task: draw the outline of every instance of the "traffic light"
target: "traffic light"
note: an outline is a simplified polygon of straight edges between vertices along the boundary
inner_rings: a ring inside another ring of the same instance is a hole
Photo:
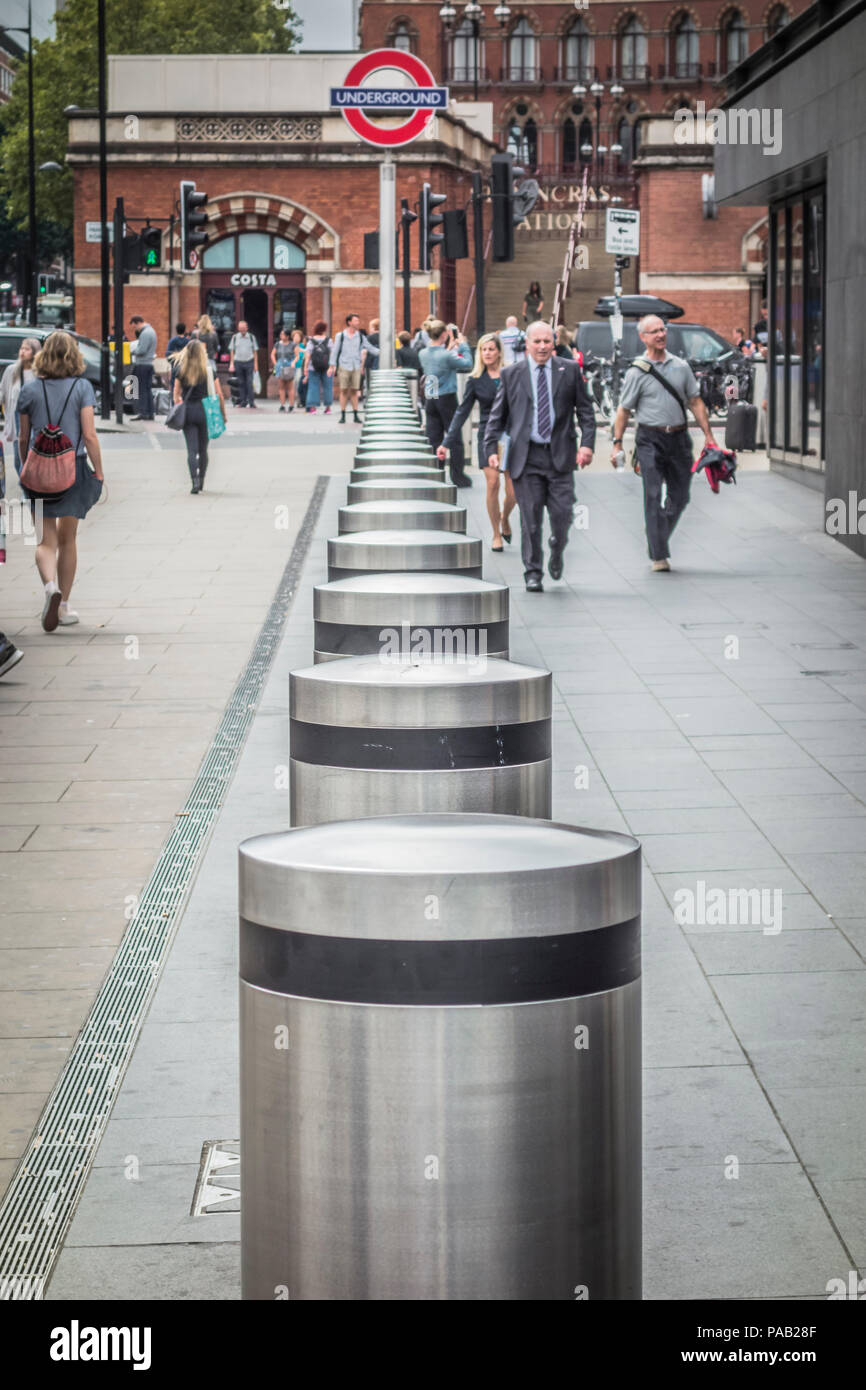
[[[146,270],[161,268],[162,233],[159,227],[145,225],[140,234],[140,246],[141,252],[140,263],[141,269]]]
[[[140,271],[142,263],[142,253],[141,238],[138,233],[131,232],[124,235],[122,243],[122,256],[123,284],[129,283],[130,273]]]
[[[201,228],[207,221],[207,214],[200,210],[207,202],[207,193],[198,192],[193,181],[183,180],[180,185],[181,253],[181,270],[193,270],[197,266],[199,248],[207,244],[208,236]]]
[[[444,234],[443,255],[448,259],[462,259],[468,256],[467,218],[465,209],[446,210],[443,215],[443,230]]]
[[[513,179],[513,155],[509,153],[501,153],[492,156],[491,184],[493,240],[493,260],[498,261],[512,261],[514,257],[514,202]]]
[[[444,234],[436,229],[444,222],[443,214],[434,210],[446,200],[445,195],[433,193],[429,184],[424,182],[420,204],[419,248],[419,266],[421,270],[430,271],[432,264],[432,253],[444,240]]]
[[[40,297],[48,294],[52,294],[56,292],[56,276],[45,273],[38,273],[38,293]]]

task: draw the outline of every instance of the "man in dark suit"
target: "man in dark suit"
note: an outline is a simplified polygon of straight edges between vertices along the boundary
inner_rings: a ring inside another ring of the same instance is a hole
[[[483,445],[490,466],[498,466],[497,445],[503,433],[509,436],[507,463],[520,510],[522,549],[527,592],[543,592],[543,563],[542,530],[544,507],[548,510],[551,527],[549,573],[554,580],[562,577],[563,555],[572,522],[575,496],[573,472],[591,464],[596,431],[594,410],[577,363],[554,356],[554,336],[549,324],[536,320],[526,333],[526,359],[502,370],[502,385],[491,409]],[[575,412],[581,424],[581,445],[576,445]]]

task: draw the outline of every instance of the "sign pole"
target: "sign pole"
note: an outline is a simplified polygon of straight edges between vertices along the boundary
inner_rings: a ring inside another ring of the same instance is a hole
[[[124,200],[118,196],[115,204],[113,234],[113,263],[114,346],[115,366],[114,401],[116,424],[123,424],[124,378],[123,345],[123,311],[124,297],[123,286],[124,264],[124,229],[125,223]]]
[[[394,368],[395,316],[395,268],[396,166],[392,158],[386,155],[380,167],[380,219],[379,242],[380,286],[379,311],[379,367],[386,370]]]

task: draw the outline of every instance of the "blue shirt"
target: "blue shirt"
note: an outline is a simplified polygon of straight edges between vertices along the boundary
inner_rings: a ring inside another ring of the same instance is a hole
[[[550,421],[550,430],[552,434],[553,420],[552,380],[551,361],[541,366],[531,358],[527,358],[529,364],[531,385],[533,398],[533,410],[530,440],[536,443],[550,443],[550,432],[545,438],[540,434],[538,426],[538,372],[545,372],[548,394]]]
[[[467,343],[455,349],[447,349],[439,345],[432,345],[421,350],[419,354],[422,370],[425,375],[436,376],[438,380],[438,395],[456,394],[457,387],[456,374],[470,372],[473,364],[472,352]]]

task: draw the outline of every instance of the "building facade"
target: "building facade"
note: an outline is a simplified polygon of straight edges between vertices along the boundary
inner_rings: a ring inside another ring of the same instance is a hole
[[[379,150],[360,142],[328,104],[330,87],[342,84],[353,55],[111,57],[109,65],[108,172],[109,208],[122,196],[128,229],[137,230],[148,220],[163,229],[161,267],[151,273],[133,274],[125,291],[126,317],[138,312],[154,324],[162,348],[176,320],[194,323],[203,312],[211,316],[225,349],[237,323],[245,318],[259,341],[262,379],[270,373],[269,355],[282,327],[310,329],[321,318],[336,330],[353,311],[366,322],[378,314],[379,274],[364,265],[364,234],[378,230]],[[494,146],[478,131],[451,112],[435,117],[423,138],[399,151],[397,196],[416,206],[425,180],[447,195],[450,208],[467,204],[473,169],[488,166]],[[68,160],[75,178],[75,272],[76,328],[100,337],[98,126],[95,112],[71,112]],[[411,316],[413,328],[427,315],[433,292],[438,311],[471,325],[472,260],[449,262],[432,274],[418,269],[417,223],[412,233]],[[181,273],[177,217],[180,180],[191,180],[207,194],[208,244],[195,271]],[[398,277],[398,323],[402,326],[401,282]],[[292,107],[287,111],[285,93],[292,93]]]
[[[769,453],[772,467],[824,490],[827,507],[827,531],[859,554],[866,557],[866,474],[862,443],[866,426],[862,381],[866,334],[866,206],[862,174],[866,161],[866,7],[863,0],[821,0],[733,73],[725,111],[781,112],[784,130],[779,149],[769,153],[761,142],[716,146],[716,190],[722,203],[735,207],[769,206]]]

